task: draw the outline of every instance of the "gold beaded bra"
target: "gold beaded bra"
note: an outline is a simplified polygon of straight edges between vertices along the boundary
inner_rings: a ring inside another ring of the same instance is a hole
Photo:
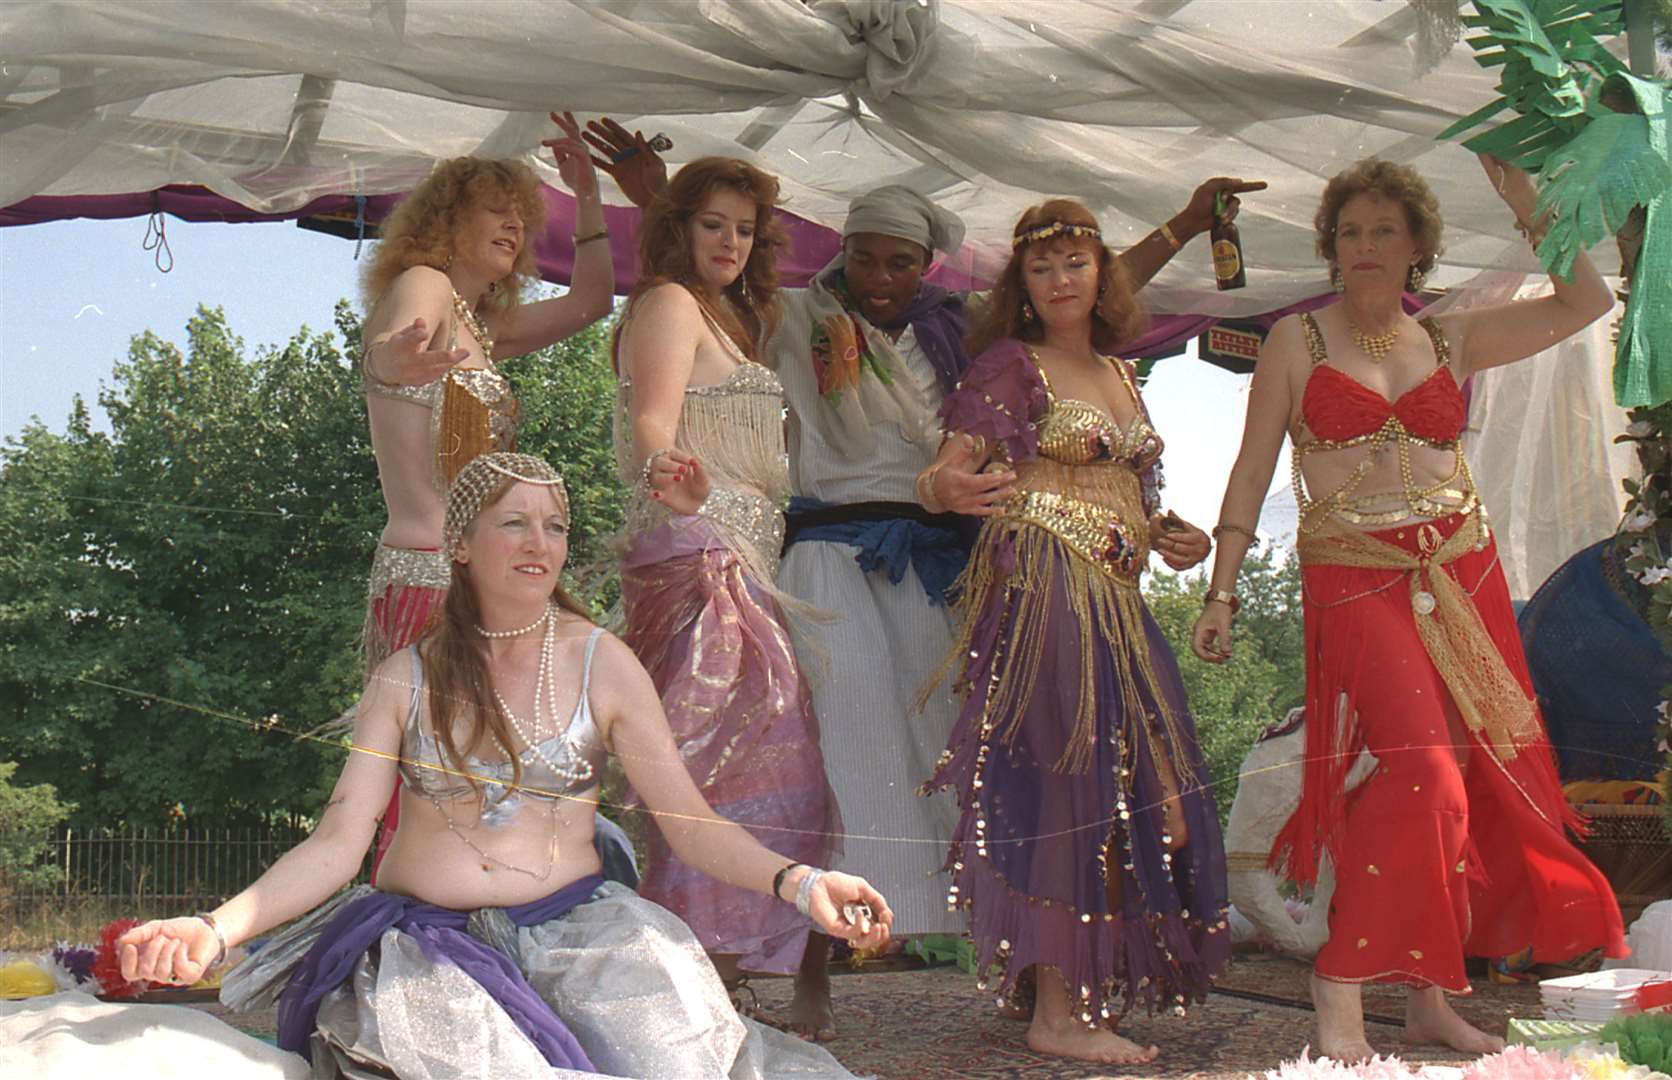
[[[1035,352],[1027,352],[1038,372],[1047,398],[1046,412],[1034,421],[1039,457],[1015,464],[1019,488],[1002,512],[1007,519],[1045,529],[1120,585],[1136,585],[1148,561],[1149,539],[1141,472],[1158,462],[1164,445],[1150,423],[1126,364],[1110,358],[1134,402],[1134,416],[1124,427],[1103,407],[1081,399],[1057,397]]]
[[[1436,518],[1473,509],[1479,499],[1459,442],[1468,410],[1451,370],[1448,340],[1432,319],[1420,320],[1435,352],[1436,365],[1426,378],[1392,402],[1328,362],[1322,333],[1310,312],[1300,315],[1312,366],[1302,395],[1301,420],[1314,437],[1304,443],[1296,440],[1290,460],[1301,533],[1316,531],[1332,516],[1354,526],[1386,526],[1414,518]],[[1316,499],[1308,497],[1301,463],[1311,453],[1362,448],[1365,455],[1336,490]],[[1417,484],[1410,458],[1412,446],[1453,452],[1452,473],[1436,484]],[[1390,449],[1396,453],[1402,490],[1360,495],[1357,489]],[[1386,508],[1395,499],[1400,505]]]

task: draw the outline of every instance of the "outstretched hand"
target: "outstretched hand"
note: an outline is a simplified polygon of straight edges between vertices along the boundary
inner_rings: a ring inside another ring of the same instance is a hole
[[[216,958],[219,950],[219,942],[213,929],[204,920],[194,917],[149,921],[133,928],[116,941],[122,977],[131,982],[144,981],[172,985],[193,985],[202,978]]]
[[[1241,204],[1236,195],[1267,189],[1266,181],[1246,181],[1240,178],[1224,177],[1211,177],[1198,185],[1180,216],[1183,228],[1192,236],[1210,231],[1215,221],[1215,205],[1217,196],[1224,195],[1224,208],[1219,217],[1227,222],[1235,218]]]
[[[587,146],[582,140],[582,132],[571,112],[560,113],[553,112],[548,115],[562,132],[562,137],[543,140],[542,144],[552,152],[560,176],[564,183],[578,199],[596,195],[598,189],[594,163]]]
[[[629,132],[613,119],[603,117],[588,122],[583,137],[588,145],[602,155],[590,158],[594,166],[610,175],[627,198],[640,208],[646,208],[655,196],[667,189],[667,166],[640,131]]]
[[[822,874],[812,887],[810,898],[810,916],[824,933],[848,941],[856,950],[877,948],[888,941],[894,916],[885,899],[864,878],[833,871]]]
[[[410,325],[371,347],[367,353],[372,369],[370,373],[375,379],[386,383],[406,385],[423,385],[436,381],[470,355],[466,348],[442,349],[427,349],[423,347],[430,339],[431,333],[424,318],[418,317]]]

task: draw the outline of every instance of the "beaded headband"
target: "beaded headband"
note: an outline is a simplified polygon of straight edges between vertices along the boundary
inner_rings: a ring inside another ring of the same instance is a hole
[[[499,452],[478,456],[461,469],[449,489],[445,513],[443,548],[450,557],[457,553],[457,545],[464,532],[480,513],[490,494],[506,479],[551,487],[558,505],[558,514],[565,528],[569,525],[569,502],[566,489],[560,475],[545,460],[531,455]]]
[[[1030,228],[1014,236],[1012,243],[1014,249],[1062,235],[1094,239],[1100,242],[1102,238],[1100,229],[1096,226],[1064,223],[1059,220]]]

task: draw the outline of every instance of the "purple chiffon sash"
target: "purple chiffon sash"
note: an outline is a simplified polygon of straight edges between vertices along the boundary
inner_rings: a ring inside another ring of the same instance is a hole
[[[554,1067],[587,1072],[597,1071],[569,1029],[507,956],[465,932],[470,912],[441,907],[404,896],[376,891],[345,906],[311,947],[282,992],[278,1008],[277,1045],[311,1059],[310,1042],[323,996],[348,978],[357,960],[392,926],[413,937],[431,963],[451,963],[480,984]],[[603,882],[602,875],[589,875],[533,902],[503,909],[513,924],[522,928],[557,919],[586,901]]]

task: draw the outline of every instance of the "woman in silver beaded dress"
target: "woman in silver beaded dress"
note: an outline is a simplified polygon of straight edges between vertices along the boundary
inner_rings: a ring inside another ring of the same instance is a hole
[[[415,642],[443,601],[450,577],[449,558],[441,549],[442,509],[446,488],[464,465],[484,452],[514,450],[521,408],[495,361],[531,353],[586,328],[611,310],[613,269],[595,173],[572,116],[552,114],[562,136],[547,141],[562,178],[578,202],[572,288],[563,296],[533,303],[519,303],[523,282],[537,278],[533,240],[544,230],[545,210],[536,174],[523,162],[462,157],[443,162],[383,221],[380,242],[363,281],[368,306],[361,377],[387,519],[370,571],[363,644],[369,673],[389,655]],[[398,800],[392,800],[374,862],[374,876],[398,824]]]
[[[804,862],[822,864],[831,857],[838,830],[836,804],[827,784],[809,692],[799,669],[773,582],[783,535],[782,508],[788,493],[781,385],[756,354],[776,315],[774,271],[776,180],[741,161],[711,157],[687,164],[650,207],[641,226],[641,279],[630,298],[615,343],[619,384],[614,447],[623,482],[631,488],[621,574],[627,641],[651,674],[688,769],[710,806],[769,845]],[[684,918],[731,984],[744,972],[787,974],[825,963],[823,950],[808,956],[809,922],[763,897],[720,881],[675,857],[659,837],[651,835],[641,893]]]
[[[735,1016],[722,984],[688,929],[666,911],[603,877],[591,836],[606,753],[614,753],[679,856],[734,887],[789,897],[826,931],[868,946],[886,941],[892,916],[882,898],[860,878],[808,868],[768,849],[703,803],[662,716],[654,686],[623,643],[594,626],[558,584],[567,553],[568,500],[557,472],[539,458],[494,452],[465,465],[447,498],[444,538],[453,582],[434,632],[379,666],[355,715],[354,746],[315,832],[244,891],[205,915],[142,923],[117,943],[126,978],[190,985],[236,945],[291,919],[297,920],[229,972],[221,1000],[236,1009],[278,1004],[278,1045],[311,1058],[314,1076],[432,1080],[462,1076],[777,1078],[853,1079],[825,1050]],[[378,885],[332,894],[355,876],[398,774],[406,814]]]

